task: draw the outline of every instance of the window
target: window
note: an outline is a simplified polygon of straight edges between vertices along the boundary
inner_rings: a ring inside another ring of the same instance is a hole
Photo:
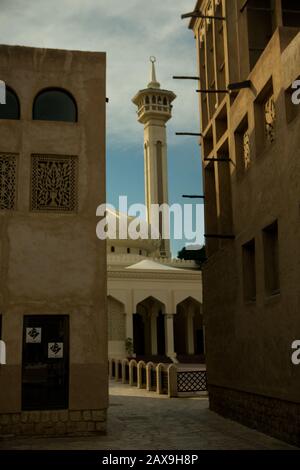
[[[254,67],[260,56],[271,38],[275,28],[274,13],[273,2],[270,0],[250,0],[247,4],[248,39],[250,70]]]
[[[264,259],[264,267],[265,289],[267,295],[272,295],[280,293],[279,270],[279,261],[278,238],[278,225],[277,221],[267,227],[263,231],[263,237]]]
[[[11,119],[16,120],[20,119],[20,109],[19,100],[17,96],[13,90],[8,87],[6,87],[6,103],[0,105],[0,119]]]
[[[276,108],[274,95],[272,77],[264,87],[255,101],[255,123],[256,143],[257,153],[260,153],[274,142],[276,138]]]
[[[14,210],[16,207],[16,185],[17,157],[17,154],[7,153],[0,153],[0,210]]]
[[[115,247],[113,245],[111,248],[111,252],[114,253],[115,251]]]
[[[251,163],[251,155],[250,140],[250,136],[248,126],[248,116],[246,115],[238,127],[235,132],[235,144],[236,160],[237,170],[238,176],[242,176],[245,172],[250,167]]]
[[[219,149],[217,153],[217,158],[224,159],[228,161],[220,161],[216,162],[217,176],[217,196],[219,200],[218,209],[218,231],[214,233],[222,235],[232,235],[233,228],[232,207],[232,201],[231,178],[230,170],[228,141],[227,139]],[[229,240],[224,239],[220,241],[221,246],[229,241]]]
[[[67,92],[63,90],[59,89],[49,89],[43,91],[39,93],[35,99],[33,107],[33,120],[39,120],[58,121],[77,122],[77,108],[76,103],[72,96]]]
[[[245,301],[256,301],[256,278],[255,255],[255,240],[253,239],[247,243],[242,246],[242,254],[243,276],[243,292]]]
[[[283,0],[281,1],[282,9],[282,16],[283,26],[294,27],[300,28],[300,7],[299,3],[294,0]]]
[[[127,248],[127,252],[129,255],[131,251],[130,248]]]
[[[31,210],[36,211],[67,212],[75,212],[77,208],[78,191],[77,187],[78,173],[78,160],[76,156],[51,155],[43,154],[34,154],[32,157],[31,194]]]
[[[214,163],[210,162],[205,167],[204,179],[205,191],[205,197],[206,202],[204,207],[205,209],[205,223],[206,225],[205,230],[207,234],[218,234],[218,225],[217,204],[216,185],[216,181],[215,168]],[[208,256],[210,256],[219,249],[219,240],[214,238],[206,238],[206,245]]]

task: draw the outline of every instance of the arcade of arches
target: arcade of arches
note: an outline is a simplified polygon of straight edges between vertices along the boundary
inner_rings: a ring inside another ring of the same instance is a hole
[[[188,297],[176,305],[176,311],[172,313],[167,312],[165,304],[153,296],[150,296],[137,303],[135,312],[130,315],[125,312],[125,305],[114,297],[108,295],[109,339],[109,345],[110,355],[116,357],[116,355],[123,356],[130,355],[125,346],[126,338],[132,338],[133,342],[133,348],[132,352],[138,357],[152,358],[155,356],[167,356],[174,361],[176,357],[198,354],[196,355],[204,355],[204,328],[203,324],[201,303],[192,297]],[[118,350],[119,354],[114,353]]]

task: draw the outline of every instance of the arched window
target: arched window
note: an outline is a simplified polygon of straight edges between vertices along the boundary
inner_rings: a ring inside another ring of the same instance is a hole
[[[146,96],[145,103],[148,104],[150,103],[149,96]]]
[[[77,122],[77,108],[76,103],[74,99],[69,93],[64,90],[60,89],[48,89],[40,92],[36,97],[34,101],[33,110],[33,120],[39,120],[58,121]]]
[[[163,101],[163,103],[166,107],[167,103],[168,105],[167,101],[166,96]]]
[[[161,96],[159,96],[158,99],[158,104],[161,104],[162,98],[161,100]]]
[[[156,103],[156,97],[154,96],[152,96],[152,103]]]
[[[19,100],[16,94],[13,90],[8,87],[6,87],[6,103],[0,105],[0,119],[13,119],[17,120],[20,119],[20,107]]]

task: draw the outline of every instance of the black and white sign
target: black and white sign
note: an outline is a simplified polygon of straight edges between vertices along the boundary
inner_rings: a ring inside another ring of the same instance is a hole
[[[48,343],[48,358],[63,358],[63,343],[61,342],[50,342],[52,343]]]
[[[41,343],[42,335],[42,329],[38,327],[27,327],[26,330],[26,343]]]

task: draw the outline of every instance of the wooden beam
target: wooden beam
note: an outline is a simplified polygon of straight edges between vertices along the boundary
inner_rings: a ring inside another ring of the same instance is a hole
[[[200,77],[194,76],[174,76],[171,78],[175,79],[190,80],[188,79],[193,80],[200,80]]]
[[[229,90],[225,89],[224,90],[220,89],[222,90],[212,89],[206,89],[202,90],[204,89],[199,90],[201,89],[195,91],[198,93],[229,93]]]
[[[202,134],[201,133],[185,132],[176,132],[175,135],[180,136],[200,136],[201,138]]]
[[[251,80],[244,80],[246,81],[231,83],[228,85],[228,89],[229,91],[242,89],[245,88],[250,88],[252,87],[252,83]]]
[[[196,11],[181,15],[181,19],[190,18],[201,18],[205,19],[222,20],[226,20],[226,18],[222,16],[206,15],[205,15],[200,12]]]
[[[217,157],[213,157],[211,158],[204,158],[204,161],[213,162],[231,162],[231,159],[230,159],[226,157],[221,157],[215,158]]]

